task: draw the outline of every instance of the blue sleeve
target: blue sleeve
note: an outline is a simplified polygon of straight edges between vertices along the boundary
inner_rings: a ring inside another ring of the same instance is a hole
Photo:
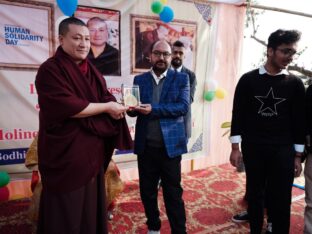
[[[175,91],[173,91],[177,94],[177,98],[173,99],[168,98],[169,100],[168,102],[156,104],[152,104],[152,110],[151,115],[154,117],[160,117],[158,118],[165,117],[175,117],[184,116],[188,111],[190,103],[190,87],[189,80],[187,76],[187,75],[181,73],[174,79],[177,79],[173,82],[178,82],[178,84]]]

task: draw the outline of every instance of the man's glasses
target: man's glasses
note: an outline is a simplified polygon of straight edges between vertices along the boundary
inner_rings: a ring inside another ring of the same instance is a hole
[[[275,49],[281,52],[286,56],[292,56],[296,54],[297,52],[297,51],[292,49],[286,48],[279,49],[281,48],[279,48]]]
[[[172,55],[168,52],[163,52],[157,51],[153,51],[152,54],[159,58],[162,56],[165,58],[168,58]]]

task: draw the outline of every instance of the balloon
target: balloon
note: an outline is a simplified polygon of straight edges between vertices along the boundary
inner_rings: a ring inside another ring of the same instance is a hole
[[[158,14],[162,12],[164,8],[163,4],[159,1],[154,1],[151,6],[151,9],[153,13]]]
[[[213,100],[215,96],[215,92],[213,91],[208,91],[204,93],[204,98],[205,100],[210,102],[211,101]]]
[[[71,16],[73,15],[77,8],[78,0],[57,0],[58,7],[59,7],[64,14],[64,15]]]
[[[10,180],[10,178],[7,172],[0,172],[0,187],[6,186],[9,182]]]
[[[6,186],[1,188],[0,189],[0,202],[3,201],[7,201],[9,198],[10,193],[8,187]]]
[[[166,4],[167,2],[167,0],[160,0],[161,3]]]
[[[222,88],[218,88],[217,90],[216,88],[215,95],[218,99],[223,99],[227,94],[226,90],[225,90]]]
[[[208,90],[211,91],[215,91],[216,90],[218,86],[218,82],[217,81],[212,79],[213,80],[208,80],[207,85]]]
[[[160,20],[166,23],[168,23],[172,21],[174,17],[174,13],[172,9],[168,6],[164,6],[163,10],[162,11],[159,16],[160,16]]]

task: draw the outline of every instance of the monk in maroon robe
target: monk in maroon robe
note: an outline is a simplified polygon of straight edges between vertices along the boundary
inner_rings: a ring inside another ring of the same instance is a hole
[[[132,142],[124,116],[126,108],[116,102],[115,98],[108,92],[105,81],[97,70],[86,58],[90,49],[90,37],[88,29],[84,23],[78,19],[72,17],[61,21],[59,28],[59,34],[60,46],[57,50],[55,55],[42,64],[38,71],[36,82],[40,108],[39,119],[38,158],[43,187],[41,198],[37,233],[65,234],[84,233],[88,234],[99,233],[107,233],[105,198],[103,176],[113,153],[114,149],[128,149],[132,148]]]

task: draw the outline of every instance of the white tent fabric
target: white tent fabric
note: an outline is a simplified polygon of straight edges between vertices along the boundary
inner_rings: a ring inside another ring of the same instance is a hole
[[[245,7],[230,4],[216,3],[204,1],[171,0],[167,3],[174,11],[176,20],[182,24],[196,24],[196,30],[193,51],[195,55],[195,64],[194,68],[198,81],[194,102],[192,107],[193,115],[193,135],[189,142],[190,153],[184,156],[183,171],[187,171],[202,168],[209,165],[215,165],[227,162],[229,153],[230,145],[226,137],[222,137],[223,131],[220,127],[221,123],[230,119],[234,89],[239,76],[245,12]],[[10,67],[0,69],[0,158],[0,170],[12,172],[20,172],[27,171],[23,164],[26,151],[38,129],[38,109],[36,92],[34,88],[34,82],[37,70]],[[152,1],[140,0],[132,1],[110,0],[101,1],[97,0],[79,0],[80,5],[103,9],[119,10],[121,15],[120,24],[121,76],[105,76],[109,87],[117,92],[122,83],[131,84],[135,75],[132,70],[133,37],[134,33],[131,27],[131,20],[133,16],[146,17],[146,19],[157,19],[157,15],[153,14],[149,8]],[[123,179],[134,179],[138,173],[135,164],[136,157],[130,153],[113,156],[114,158],[124,170],[122,174]],[[204,85],[210,80],[217,80],[220,86],[226,90],[228,95],[225,99],[208,102],[203,99],[203,95],[206,90]],[[54,15],[49,20],[53,21],[53,26],[57,27],[56,23],[63,14],[53,0],[39,2],[52,4]],[[24,17],[31,21],[35,18],[27,16],[27,8],[19,15],[12,13],[23,24],[23,19],[17,17]],[[57,42],[56,28],[50,28],[53,32],[48,39]],[[0,28],[9,20],[0,13]],[[131,132],[135,124],[134,119],[128,119]],[[4,42],[5,34],[0,34],[0,44]],[[30,25],[26,26],[32,30],[39,30],[35,28]],[[33,52],[28,56],[35,56]]]

